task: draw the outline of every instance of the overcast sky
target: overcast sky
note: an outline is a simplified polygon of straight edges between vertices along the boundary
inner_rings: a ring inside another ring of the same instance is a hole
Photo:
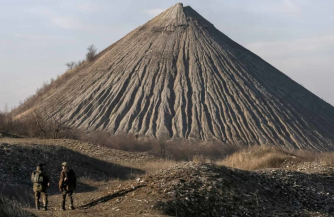
[[[178,2],[171,0],[121,0],[117,1],[107,0],[59,0],[55,1],[39,0],[0,0],[0,110],[3,110],[6,104],[11,108],[35,92],[44,82],[56,77],[66,71],[65,63],[84,59],[87,47],[91,44],[95,45],[99,52],[124,36],[136,27],[145,23],[160,13]],[[334,0],[328,0],[235,0],[184,0],[184,6],[189,5],[214,25],[218,29],[235,41],[255,53],[287,75],[332,105],[334,104]]]

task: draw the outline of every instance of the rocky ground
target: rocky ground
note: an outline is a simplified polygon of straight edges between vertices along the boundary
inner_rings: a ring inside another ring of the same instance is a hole
[[[31,208],[26,208],[32,215],[43,216],[185,216],[328,216],[334,216],[334,169],[328,166],[314,163],[301,163],[297,165],[289,165],[284,169],[266,169],[254,171],[246,171],[210,164],[189,162],[178,164],[151,174],[139,169],[135,165],[155,162],[159,164],[158,159],[143,153],[130,153],[113,150],[87,143],[71,140],[35,140],[13,139],[0,139],[0,176],[2,188],[2,194],[20,199],[27,206],[33,207],[30,174],[39,158],[48,161],[47,167],[52,179],[51,186],[49,190],[49,211],[36,211]],[[79,178],[79,182],[75,197],[76,211],[60,211],[60,196],[56,188],[57,176],[60,171],[59,164],[65,159],[71,163]],[[132,161],[133,167],[120,164],[120,159]]]
[[[131,208],[137,203],[143,209],[133,208],[132,213],[136,211],[142,214],[149,214],[151,209],[159,210],[166,215],[175,216],[332,216],[334,213],[334,194],[332,169],[328,170],[324,173],[309,174],[286,170],[278,169],[270,169],[252,172],[237,170],[211,164],[182,163],[161,171],[156,174],[137,179],[136,181],[128,184],[128,192],[127,197],[112,197],[113,192],[109,192],[101,199],[93,201],[89,204],[83,207],[88,209],[95,206],[103,207],[107,210],[106,206],[115,207],[119,210],[126,210],[131,213]],[[130,186],[134,186],[132,191]]]

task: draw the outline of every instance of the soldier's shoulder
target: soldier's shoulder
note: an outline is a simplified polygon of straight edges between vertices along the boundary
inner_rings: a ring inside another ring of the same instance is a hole
[[[48,175],[47,171],[42,171],[40,174],[43,176],[47,176]]]

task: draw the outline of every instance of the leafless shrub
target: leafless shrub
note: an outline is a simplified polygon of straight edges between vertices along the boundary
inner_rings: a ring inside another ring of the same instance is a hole
[[[114,135],[108,132],[101,132],[97,131],[85,135],[82,139],[82,140],[101,145],[107,147],[120,150],[138,152],[144,152],[152,150],[154,145],[152,141],[153,140],[146,139],[148,140],[142,139],[130,134],[124,134]]]
[[[6,104],[4,111],[2,112],[0,112],[0,130],[5,132],[8,133],[12,131],[14,127],[14,122],[12,117],[8,111],[8,108]]]
[[[161,139],[156,142],[156,143],[158,147],[159,151],[158,149],[159,153],[157,153],[161,156],[159,157],[166,158],[166,151],[168,144],[166,141],[167,140],[163,140]]]
[[[36,94],[40,94],[47,91],[48,89],[49,91],[50,86],[52,83],[53,82],[48,83],[50,82],[44,81],[41,87],[36,89]]]
[[[47,136],[48,129],[49,125],[47,121],[47,119],[44,115],[44,113],[40,113],[36,110],[35,109],[32,113],[33,121],[34,119],[35,123],[38,128],[43,134],[44,138],[48,137]]]
[[[67,66],[68,70],[70,70],[74,68],[75,66],[76,68],[76,63],[72,61],[65,64]]]
[[[45,138],[50,138],[51,134],[53,139],[57,139],[59,134],[62,130],[66,129],[67,125],[66,126],[67,121],[64,117],[64,110],[59,109],[60,112],[56,113],[53,113],[50,109],[44,108],[38,110],[34,110],[31,114],[35,123],[38,128],[43,134]],[[57,104],[60,106],[62,105]]]
[[[238,150],[237,146],[226,144],[218,141],[214,142],[201,142],[179,141],[171,141],[166,148],[166,154],[167,158],[172,159],[178,161],[190,161],[195,159],[197,160],[202,159],[201,161],[215,161],[233,153]]]
[[[82,65],[85,61],[86,60],[80,60],[77,62],[77,66],[78,66]]]
[[[96,55],[97,51],[96,47],[94,45],[90,45],[87,49],[88,51],[86,55],[86,59],[90,62],[94,60]]]
[[[211,161],[221,159],[230,154],[235,152],[239,147],[227,144],[219,142],[200,142],[178,141],[172,141],[142,137],[139,137],[135,135],[127,134],[122,134],[114,135],[111,133],[98,131],[89,133],[85,133],[79,130],[65,130],[60,136],[72,139],[77,139],[115,149],[127,151],[140,152],[148,152],[164,159],[180,161],[190,161],[196,158],[204,158]]]
[[[66,120],[64,117],[64,113],[60,112],[56,114],[53,113],[49,110],[44,108],[42,109],[34,110],[22,117],[18,117],[14,119],[11,113],[0,112],[0,131],[19,136],[28,137],[36,137],[51,138],[55,139],[59,137],[59,133],[64,130],[67,129]]]
[[[3,128],[5,125],[5,118],[6,118],[4,113],[1,111],[0,112],[0,131],[1,131],[5,130]]]

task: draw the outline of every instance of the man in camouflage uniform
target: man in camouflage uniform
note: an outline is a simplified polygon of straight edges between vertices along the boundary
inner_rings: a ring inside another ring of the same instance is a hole
[[[36,169],[32,174],[31,176],[31,180],[33,183],[33,190],[35,194],[35,201],[36,209],[39,210],[40,208],[40,203],[39,201],[41,196],[42,196],[43,204],[43,210],[47,210],[48,199],[47,190],[46,192],[48,185],[49,187],[49,178],[46,173],[47,172],[43,171],[43,164],[39,164]]]
[[[70,199],[70,207],[69,207],[72,211],[74,208],[73,203],[73,199],[72,194],[76,187],[76,177],[74,171],[71,169],[70,168],[68,163],[67,162],[63,162],[62,165],[62,170],[60,174],[59,185],[59,189],[62,194],[62,210],[65,210],[65,203],[66,195],[68,195]]]

